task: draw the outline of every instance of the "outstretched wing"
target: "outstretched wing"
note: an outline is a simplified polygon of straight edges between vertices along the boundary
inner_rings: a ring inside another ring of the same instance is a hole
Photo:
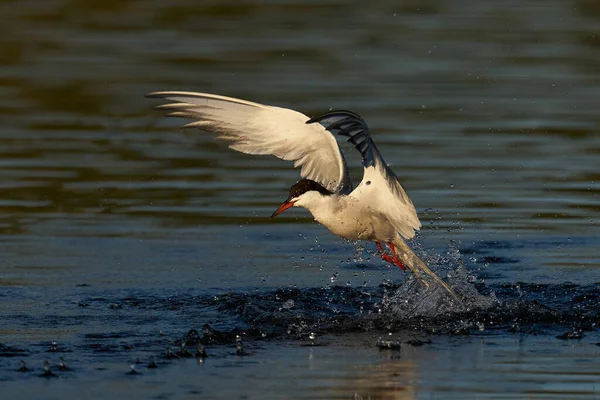
[[[288,109],[265,105],[228,97],[203,93],[169,91],[150,93],[147,97],[165,99],[170,102],[155,108],[168,111],[167,115],[194,120],[183,127],[193,127],[216,134],[218,138],[228,142],[230,148],[244,153],[258,155],[273,155],[281,159],[294,161],[294,167],[301,167],[301,177],[316,181],[332,192],[337,193],[348,193],[352,188],[346,164],[335,137],[320,125],[306,125],[308,117],[301,113]]]
[[[348,141],[352,143],[361,154],[364,173],[361,183],[350,195],[370,205],[371,208],[385,216],[399,233],[405,238],[412,238],[421,225],[412,202],[395,174],[384,161],[370,135],[369,129],[365,121],[357,114],[347,111],[332,111],[310,119],[307,124],[318,122],[332,133],[348,137]]]

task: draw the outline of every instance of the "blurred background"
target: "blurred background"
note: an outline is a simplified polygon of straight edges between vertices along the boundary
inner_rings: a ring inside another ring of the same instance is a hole
[[[292,108],[310,116],[334,108],[353,110],[365,118],[384,157],[404,183],[424,224],[415,245],[435,257],[456,243],[475,280],[484,284],[598,282],[600,163],[600,3],[595,0],[450,1],[446,0],[373,1],[144,1],[5,0],[0,3],[0,292],[0,310],[6,316],[27,315],[4,323],[5,339],[47,340],[58,335],[69,338],[91,328],[79,326],[57,332],[55,323],[42,318],[47,312],[64,313],[91,288],[97,296],[115,290],[190,291],[231,290],[289,286],[306,287],[378,285],[383,279],[402,280],[402,274],[381,264],[370,243],[358,248],[337,238],[313,222],[308,213],[298,209],[277,220],[267,219],[299,177],[290,164],[272,158],[241,155],[197,130],[179,130],[182,121],[164,118],[144,93],[162,90],[202,91]],[[352,147],[345,146],[356,182],[362,175],[359,159]]]
[[[5,1],[0,4],[0,111],[3,123],[0,132],[0,218],[2,277],[8,285],[27,283],[29,273],[54,280],[66,271],[97,266],[102,277],[124,263],[143,265],[159,258],[157,269],[168,271],[198,257],[235,268],[240,260],[228,248],[242,246],[244,257],[255,251],[254,264],[287,263],[289,254],[315,255],[313,243],[341,243],[311,221],[307,213],[299,210],[276,222],[266,219],[299,175],[289,164],[278,160],[237,154],[197,131],[179,131],[180,121],[163,119],[143,93],[160,90],[182,90],[210,92],[293,108],[310,116],[331,108],[353,109],[367,120],[387,162],[393,167],[409,191],[424,225],[421,237],[426,248],[444,248],[451,239],[470,247],[474,241],[518,241],[526,254],[488,254],[478,259],[491,262],[502,258],[517,272],[526,267],[542,267],[537,276],[598,267],[595,239],[598,235],[598,182],[600,70],[600,7],[596,1],[379,1],[367,7],[362,2],[262,1]],[[261,250],[272,232],[278,232],[280,254]],[[363,175],[353,148],[346,146],[357,182]],[[325,258],[337,262],[346,260],[352,246]],[[296,240],[298,235],[308,236],[309,247]]]

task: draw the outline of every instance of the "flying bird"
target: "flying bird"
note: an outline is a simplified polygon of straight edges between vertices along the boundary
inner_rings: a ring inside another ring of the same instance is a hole
[[[273,217],[292,207],[302,207],[308,210],[316,220],[336,235],[349,240],[365,240],[375,242],[383,260],[404,269],[408,268],[428,288],[430,279],[443,287],[458,301],[456,293],[424,263],[403,240],[412,238],[421,225],[413,204],[396,175],[385,162],[372,139],[366,122],[357,114],[349,111],[330,111],[312,118],[293,110],[212,94],[178,91],[150,92],[146,97],[163,99],[168,102],[155,108],[167,111],[167,116],[180,117],[191,120],[183,128],[196,128],[208,132],[229,143],[229,148],[243,153],[257,155],[273,155],[283,160],[294,161],[294,166],[299,168],[302,179],[291,187],[288,198],[273,212]],[[364,171],[363,179],[357,187],[353,189],[345,159],[334,135],[346,136],[361,154]],[[385,252],[382,243],[388,246],[391,254]]]

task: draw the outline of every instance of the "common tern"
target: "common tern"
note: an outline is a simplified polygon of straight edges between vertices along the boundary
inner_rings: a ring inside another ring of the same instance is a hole
[[[163,99],[169,102],[155,108],[167,111],[167,116],[180,117],[192,120],[183,128],[196,128],[208,132],[229,143],[229,148],[243,153],[257,155],[273,155],[283,160],[294,161],[294,166],[299,167],[302,179],[291,187],[288,197],[271,216],[273,217],[292,207],[305,207],[316,220],[336,235],[349,240],[365,240],[375,242],[384,261],[394,264],[403,269],[409,268],[427,288],[431,279],[443,287],[456,299],[460,301],[454,291],[425,264],[403,240],[412,238],[421,225],[413,204],[396,175],[385,162],[372,139],[366,122],[357,114],[349,111],[330,111],[312,118],[294,110],[213,94],[177,91],[147,93],[146,97]],[[345,160],[334,134],[347,137],[361,154],[364,171],[363,179],[354,190]],[[391,255],[385,252],[381,243],[388,245]]]

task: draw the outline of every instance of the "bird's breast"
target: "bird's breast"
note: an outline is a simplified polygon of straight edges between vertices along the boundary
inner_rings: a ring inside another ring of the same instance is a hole
[[[330,231],[336,235],[347,239],[354,240],[358,239],[363,240],[368,240],[372,239],[374,235],[374,231],[371,225],[354,219],[341,218],[334,221],[328,221],[328,223],[323,223]]]
[[[327,213],[321,213],[313,214],[315,220],[323,225],[336,235],[349,240],[387,240],[386,238],[394,233],[393,229],[390,231],[391,224],[366,208],[358,207],[355,205],[350,205],[336,210],[331,210]]]

